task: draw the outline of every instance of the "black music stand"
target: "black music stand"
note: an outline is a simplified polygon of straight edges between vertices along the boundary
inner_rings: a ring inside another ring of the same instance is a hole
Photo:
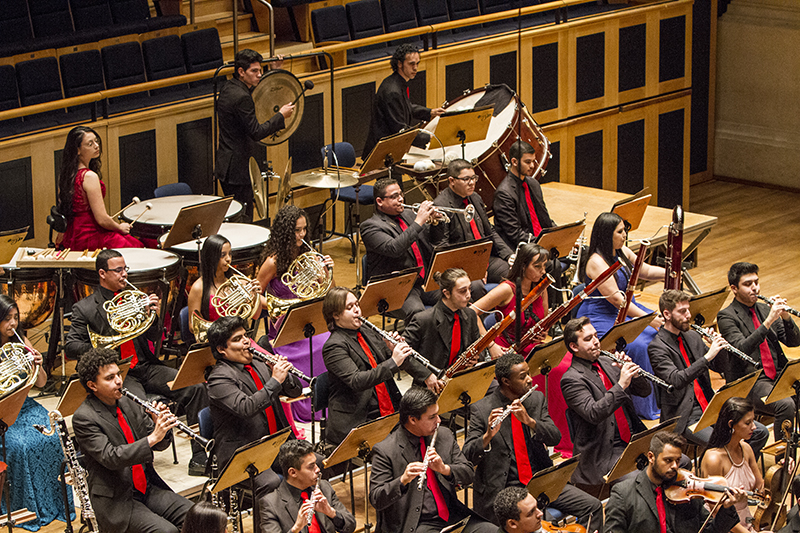
[[[646,466],[648,462],[646,454],[649,450],[650,442],[655,433],[662,430],[674,432],[678,421],[678,416],[632,436],[631,440],[608,475],[604,476],[605,485],[609,487],[612,482],[621,477],[636,469],[643,470]]]
[[[725,286],[717,290],[700,294],[692,297],[689,303],[691,315],[695,324],[702,327],[706,324],[712,324],[716,321],[716,317],[728,296],[729,290],[729,286]]]
[[[422,267],[415,267],[399,272],[394,272],[386,275],[374,277],[368,281],[366,288],[359,298],[359,305],[363,316],[368,317],[379,313],[383,319],[381,329],[386,329],[386,313],[402,308],[404,302],[413,287]]]
[[[444,148],[461,144],[462,159],[465,159],[465,147],[467,142],[478,142],[485,139],[494,113],[494,104],[469,109],[447,112],[440,116],[434,131],[437,138]]]
[[[364,531],[369,533],[373,525],[369,523],[369,490],[368,465],[372,452],[372,447],[385,439],[399,422],[399,413],[394,413],[362,424],[352,429],[345,438],[323,462],[325,469],[348,460],[348,468],[345,477],[350,473],[351,512],[355,517],[355,500],[352,471],[352,460],[356,457],[363,461],[364,469],[365,518],[364,523]]]
[[[585,219],[568,224],[543,229],[534,242],[535,242],[550,252],[550,259],[554,259],[567,256],[586,228],[586,224]],[[561,253],[562,250],[568,250],[566,255]]]
[[[481,239],[439,247],[434,250],[430,263],[430,268],[427,269],[422,291],[428,292],[438,289],[438,283],[434,280],[435,273],[441,273],[450,268],[463,268],[471,280],[479,280],[485,277],[488,268],[491,251],[493,243],[490,238],[486,237]]]
[[[34,383],[32,383],[20,389],[0,400],[0,442],[2,442],[3,454],[3,462],[7,464],[7,453],[6,432],[15,422],[26,398]],[[18,511],[13,514],[11,510],[10,493],[10,485],[6,474],[3,490],[5,492],[6,506],[7,511],[5,521],[0,523],[0,528],[7,526],[9,533],[13,533],[13,527],[16,522],[15,513],[25,514]],[[38,372],[38,365],[33,368]]]
[[[253,531],[260,531],[260,515],[258,503],[256,496],[255,478],[257,474],[271,468],[283,444],[287,439],[292,429],[287,427],[276,433],[262,438],[237,449],[226,465],[222,469],[218,478],[210,490],[214,493],[219,492],[245,480],[249,480],[253,503]]]
[[[448,380],[440,394],[437,402],[440,409],[440,415],[464,407],[465,431],[469,428],[469,409],[466,409],[470,404],[484,398],[495,376],[495,360],[477,365],[470,369],[460,372]],[[456,417],[451,415],[450,423],[451,427]]]
[[[647,315],[635,318],[619,324],[611,328],[600,340],[601,349],[612,352],[617,351],[623,351],[628,344],[633,341],[647,328],[654,317],[654,312]]]
[[[578,464],[580,453],[558,464],[535,473],[526,486],[527,492],[536,498],[539,509],[544,513],[546,509],[551,503],[557,499],[569,481]],[[586,531],[591,531],[587,525]]]
[[[628,232],[638,229],[647,207],[652,196],[649,192],[649,188],[645,188],[633,195],[615,202],[610,211],[611,212],[619,215],[625,223],[626,228]]]
[[[562,336],[559,336],[546,343],[536,346],[528,355],[526,359],[529,366],[529,374],[533,377],[541,373],[545,378],[545,389],[544,394],[547,399],[549,392],[549,381],[547,377],[550,371],[561,363],[567,352]]]

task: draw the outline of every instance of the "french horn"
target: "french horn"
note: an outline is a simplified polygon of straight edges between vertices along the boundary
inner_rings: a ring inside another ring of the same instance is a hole
[[[150,327],[155,319],[156,315],[151,309],[149,296],[138,289],[126,279],[126,283],[133,289],[120,292],[112,299],[105,302],[102,306],[107,313],[107,317],[110,327],[120,334],[105,336],[94,332],[87,326],[92,346],[113,349],[139,336]]]
[[[325,265],[323,255],[316,251],[307,243],[303,241],[310,250],[298,256],[290,265],[286,272],[281,276],[281,280],[298,298],[282,299],[268,293],[266,295],[267,312],[270,318],[274,320],[286,313],[291,306],[304,301],[324,296],[332,286],[333,276],[332,270]]]
[[[209,303],[216,311],[219,316],[238,316],[247,320],[253,319],[261,310],[261,304],[259,292],[251,289],[253,281],[231,265],[230,269],[236,274],[226,280],[216,291],[214,295],[210,298]],[[190,327],[196,341],[202,343],[207,341],[207,331],[212,322],[206,320],[195,311],[190,318]]]
[[[9,342],[0,347],[0,398],[4,398],[14,392],[35,382],[37,375],[36,367],[33,363],[33,359],[26,344]]]

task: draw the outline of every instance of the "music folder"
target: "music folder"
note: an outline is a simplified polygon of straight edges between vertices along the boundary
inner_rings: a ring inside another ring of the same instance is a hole
[[[718,417],[721,408],[725,401],[732,397],[738,397],[745,398],[747,397],[761,372],[761,370],[758,370],[737,380],[722,386],[714,395],[700,419],[694,424],[687,427],[694,433],[714,424]]]
[[[486,237],[481,239],[439,247],[434,250],[433,256],[426,274],[423,288],[426,292],[438,289],[438,284],[434,279],[435,272],[441,273],[450,268],[461,268],[465,270],[471,280],[477,280],[485,277],[488,267],[493,243],[490,238]]]
[[[647,207],[652,196],[646,186],[645,188],[633,195],[618,201],[613,205],[610,211],[617,214],[631,226],[629,232],[638,229]]]
[[[216,234],[224,220],[234,196],[228,196],[223,198],[215,199],[210,201],[181,208],[178,215],[162,245],[162,249],[168,249],[173,246],[194,240],[193,232],[198,225],[202,229],[200,237]]]
[[[637,468],[637,463],[641,456],[646,457],[653,434],[663,430],[673,433],[677,425],[678,418],[676,417],[632,436],[630,442],[621,455],[608,475],[604,476],[605,483],[609,483],[631,472]]]
[[[570,252],[586,227],[585,219],[567,224],[543,229],[537,237],[535,242],[548,251],[555,249],[557,252],[557,257],[566,257]]]

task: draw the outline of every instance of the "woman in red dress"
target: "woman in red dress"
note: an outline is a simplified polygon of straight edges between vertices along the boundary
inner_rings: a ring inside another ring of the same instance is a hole
[[[67,227],[62,240],[63,247],[78,250],[106,248],[140,248],[144,245],[137,239],[130,235],[131,225],[127,223],[118,223],[108,215],[104,204],[105,188],[100,175],[102,144],[99,136],[90,128],[78,125],[69,132],[64,148],[59,181],[59,210],[67,219]]]

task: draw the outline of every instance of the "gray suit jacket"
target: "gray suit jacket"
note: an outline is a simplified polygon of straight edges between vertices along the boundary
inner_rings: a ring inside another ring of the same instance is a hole
[[[301,505],[299,501],[294,498],[287,483],[284,479],[276,490],[264,496],[259,499],[260,520],[261,533],[285,533],[291,530],[296,520]],[[332,508],[336,511],[337,517],[341,517],[344,523],[343,527],[336,528],[333,520],[321,513],[316,513],[317,520],[324,533],[352,533],[355,529],[355,518],[344,506],[339,500],[328,481],[320,480],[320,489]],[[307,533],[309,527],[304,527],[302,532]]]

